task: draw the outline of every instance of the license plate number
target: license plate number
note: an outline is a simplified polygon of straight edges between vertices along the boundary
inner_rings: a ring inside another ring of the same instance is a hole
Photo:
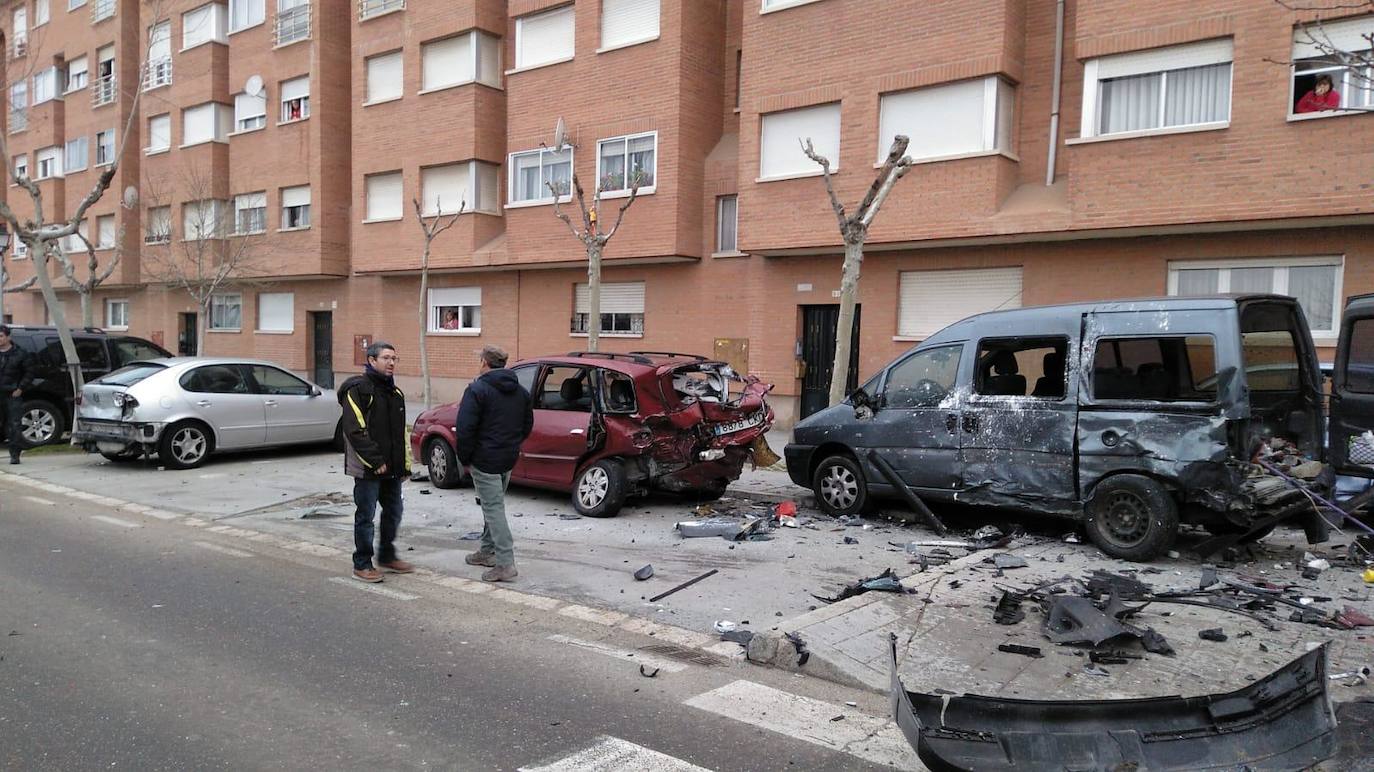
[[[762,416],[755,415],[750,417],[715,427],[715,434],[719,436],[736,432],[752,428],[758,425],[762,422]]]

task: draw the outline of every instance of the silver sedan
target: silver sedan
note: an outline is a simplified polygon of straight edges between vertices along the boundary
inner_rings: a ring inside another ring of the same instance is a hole
[[[77,401],[73,442],[115,461],[156,455],[166,468],[185,469],[200,466],[211,453],[288,445],[333,442],[339,444],[341,409],[334,392],[305,381],[273,363],[255,360],[197,357],[176,357],[135,362],[86,385]]]

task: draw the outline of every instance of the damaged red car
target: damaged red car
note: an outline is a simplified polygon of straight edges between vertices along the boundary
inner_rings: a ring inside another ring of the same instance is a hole
[[[660,491],[681,493],[701,499],[715,499],[740,475],[746,462],[768,465],[776,460],[764,437],[775,417],[765,398],[772,387],[754,377],[738,375],[728,364],[698,356],[661,352],[604,353],[578,352],[519,361],[510,367],[533,398],[534,429],[521,448],[511,481],[526,486],[570,492],[577,512],[590,517],[614,517],[629,497]],[[450,403],[424,412],[415,422],[410,439],[415,457],[424,460],[435,487],[454,488],[468,481],[454,453],[454,434],[458,403]]]

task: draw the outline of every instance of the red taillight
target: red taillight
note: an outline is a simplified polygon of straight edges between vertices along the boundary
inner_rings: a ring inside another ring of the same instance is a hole
[[[84,398],[84,393],[78,392],[75,397],[74,402],[75,406],[82,406]]]

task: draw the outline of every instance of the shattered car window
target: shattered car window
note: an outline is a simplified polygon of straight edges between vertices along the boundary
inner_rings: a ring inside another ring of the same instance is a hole
[[[910,408],[937,405],[955,386],[962,348],[961,344],[930,349],[913,354],[893,367],[889,373],[883,394],[883,404],[890,408]]]
[[[622,373],[606,370],[601,370],[601,384],[605,409],[612,413],[634,413],[637,408],[633,379]]]
[[[690,403],[696,401],[707,403],[717,403],[732,402],[736,395],[732,394],[732,383],[742,386],[743,384],[728,366],[711,363],[703,365],[676,369],[671,376],[672,390],[683,403]]]
[[[583,412],[591,412],[592,396],[587,370],[583,368],[560,366],[550,366],[546,372],[536,405],[538,409]]]
[[[513,369],[519,384],[528,393],[533,397],[535,393],[535,381],[539,369],[537,365],[520,366]]]
[[[1092,395],[1097,399],[1204,402],[1216,400],[1217,386],[1214,339],[1209,334],[1183,337],[1105,338],[1097,342],[1093,364]]]
[[[975,380],[975,394],[1062,399],[1066,392],[1066,358],[1069,341],[1064,337],[1052,338],[1002,339],[980,341]]]
[[[1301,388],[1301,377],[1299,369],[1299,349],[1292,328],[1292,313],[1287,307],[1270,304],[1251,304],[1244,309],[1241,322],[1242,352],[1248,386],[1252,391],[1269,392],[1295,392]]]

